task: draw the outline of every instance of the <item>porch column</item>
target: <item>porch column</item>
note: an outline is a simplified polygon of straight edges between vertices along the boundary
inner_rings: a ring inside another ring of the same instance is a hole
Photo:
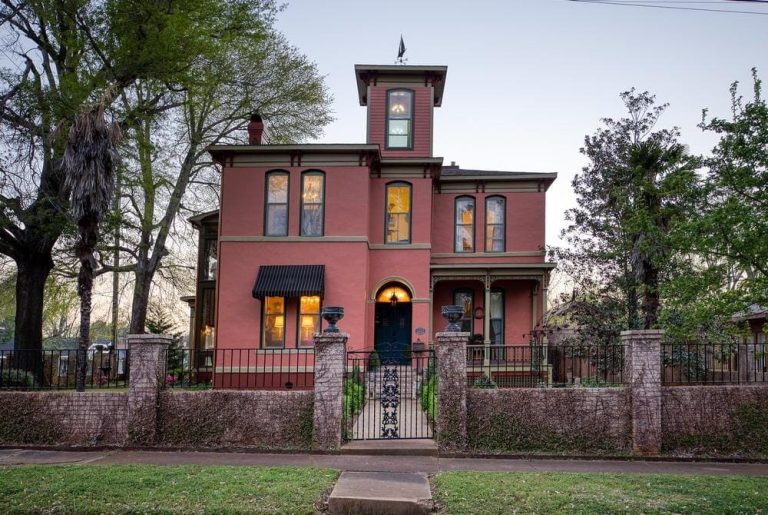
[[[346,345],[349,335],[343,332],[325,332],[316,334],[314,338],[315,344],[314,408],[313,425],[313,448],[319,450],[335,450],[340,448],[342,439],[344,374],[346,365]]]
[[[157,417],[159,394],[164,382],[165,374],[167,350],[172,339],[169,335],[147,334],[126,335],[129,359],[128,414],[128,440],[133,445],[145,446],[155,444],[157,428]]]
[[[533,283],[532,290],[532,316],[531,327],[532,331],[536,329],[537,323],[537,317],[538,313],[537,312],[538,288],[539,284],[538,280]]]
[[[662,400],[661,379],[661,340],[665,331],[659,330],[634,330],[621,332],[621,339],[625,347],[625,371],[628,375],[631,401],[632,435],[633,452],[642,455],[659,455],[661,448],[662,433],[661,426],[661,404]]]
[[[484,348],[484,365],[487,367],[490,363],[490,357],[491,351],[490,347],[491,343],[490,337],[491,317],[490,307],[491,301],[491,285],[492,281],[490,276],[486,274],[484,282],[485,287],[484,294]]]
[[[436,341],[435,347],[438,373],[436,437],[440,449],[451,450],[459,450],[465,448],[467,443],[467,408],[466,404],[467,390],[467,343],[471,333],[465,332],[440,332],[435,335]]]

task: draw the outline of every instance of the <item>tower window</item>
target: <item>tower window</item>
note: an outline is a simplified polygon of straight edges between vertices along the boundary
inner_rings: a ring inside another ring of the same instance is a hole
[[[413,103],[414,93],[410,90],[391,90],[387,92],[387,140],[386,148],[391,149],[411,149],[413,146]]]

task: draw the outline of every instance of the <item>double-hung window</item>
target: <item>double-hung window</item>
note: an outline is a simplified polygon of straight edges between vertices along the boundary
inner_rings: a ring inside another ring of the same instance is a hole
[[[319,171],[311,171],[302,173],[301,217],[301,236],[322,236],[324,228],[324,174]]]
[[[403,90],[397,89],[387,91],[387,126],[386,149],[409,149],[413,148],[413,102],[414,94],[412,90]]]
[[[455,203],[455,245],[454,250],[456,253],[469,252],[474,252],[474,223],[475,201],[474,197],[457,197]]]
[[[268,173],[266,177],[265,236],[287,236],[288,232],[288,208],[289,174],[286,172],[279,171]]]
[[[485,214],[486,218],[485,239],[485,252],[504,252],[505,248],[505,197],[493,196],[486,198],[486,207]]]
[[[403,182],[387,183],[386,190],[385,235],[385,243],[410,243],[411,201],[411,185]]]
[[[298,343],[299,347],[312,347],[314,334],[320,331],[320,313],[321,301],[319,296],[301,296],[299,302],[299,336]]]
[[[263,307],[264,305],[263,322],[263,348],[280,348],[284,347],[285,341],[285,325],[286,321],[285,312],[285,297],[268,297],[264,298]]]

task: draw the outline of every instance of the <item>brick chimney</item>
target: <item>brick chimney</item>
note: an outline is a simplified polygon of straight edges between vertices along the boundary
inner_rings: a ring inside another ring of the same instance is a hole
[[[251,117],[247,127],[248,135],[248,141],[249,145],[256,145],[267,144],[268,136],[268,132],[264,123],[261,117],[258,113],[254,113]]]

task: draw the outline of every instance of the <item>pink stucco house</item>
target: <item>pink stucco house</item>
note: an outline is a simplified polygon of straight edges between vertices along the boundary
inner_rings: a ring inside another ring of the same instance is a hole
[[[220,210],[191,219],[200,230],[200,252],[193,338],[195,348],[266,350],[311,348],[313,333],[321,329],[321,306],[343,306],[346,314],[339,327],[350,334],[348,349],[403,348],[431,344],[434,333],[444,328],[440,307],[452,303],[466,306],[462,327],[487,345],[528,345],[528,335],[544,314],[548,276],[554,265],[544,260],[546,192],[557,174],[467,169],[433,155],[433,110],[442,106],[447,72],[446,66],[356,65],[355,70],[359,102],[367,111],[366,143],[267,145],[262,120],[255,115],[249,126],[249,145],[212,146],[209,151],[222,170]]]

